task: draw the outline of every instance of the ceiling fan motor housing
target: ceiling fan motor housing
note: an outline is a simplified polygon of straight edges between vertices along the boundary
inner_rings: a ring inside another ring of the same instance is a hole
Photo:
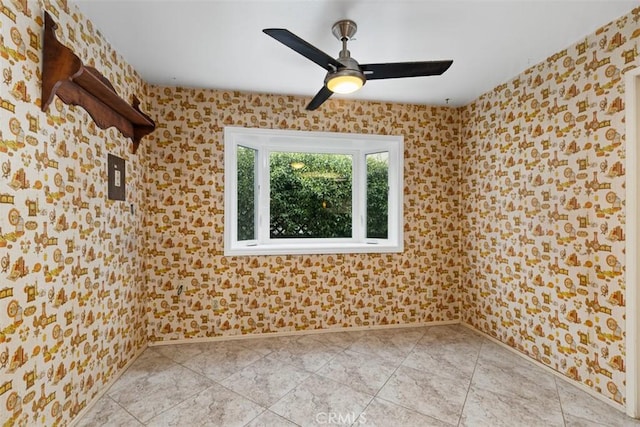
[[[340,63],[344,65],[344,68],[340,68],[339,70],[333,71],[328,72],[325,78],[325,84],[334,77],[338,75],[345,76],[352,76],[360,78],[362,80],[362,84],[366,83],[366,78],[364,74],[361,70],[359,65],[357,61],[349,56],[348,57],[349,52],[346,50],[347,56],[340,55],[337,59]]]
[[[336,22],[332,27],[332,33],[338,40],[343,41],[344,39],[349,40],[354,36],[357,31],[357,27],[356,23],[352,20],[344,19]]]

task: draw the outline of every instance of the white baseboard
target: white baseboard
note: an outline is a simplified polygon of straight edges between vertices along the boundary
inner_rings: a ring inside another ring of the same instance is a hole
[[[461,320],[452,320],[448,321],[440,321],[420,323],[380,325],[359,327],[341,327],[306,330],[277,332],[248,334],[241,334],[225,336],[208,337],[187,339],[170,340],[151,342],[147,343],[149,347],[178,344],[197,343],[236,340],[277,337],[331,333],[342,332],[365,331],[405,328],[459,324]]]
[[[461,325],[470,329],[475,332],[480,334],[494,343],[502,347],[519,356],[523,359],[537,366],[570,384],[576,387],[603,402],[626,414],[626,410],[625,406],[618,403],[593,390],[580,382],[573,380],[552,368],[538,361],[510,346],[486,333],[475,328],[467,323],[461,322]]]

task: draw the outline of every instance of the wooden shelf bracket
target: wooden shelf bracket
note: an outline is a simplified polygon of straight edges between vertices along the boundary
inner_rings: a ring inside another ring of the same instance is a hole
[[[45,13],[44,48],[42,74],[42,111],[46,111],[56,94],[65,104],[82,106],[100,128],[105,129],[114,126],[126,137],[131,138],[133,142],[133,152],[136,152],[141,139],[155,129],[155,122],[139,109],[139,101],[134,95],[132,104],[128,103],[118,96],[112,84],[99,72],[95,68],[84,65],[79,57],[74,54],[70,49],[58,41],[55,32],[57,25],[46,11]]]

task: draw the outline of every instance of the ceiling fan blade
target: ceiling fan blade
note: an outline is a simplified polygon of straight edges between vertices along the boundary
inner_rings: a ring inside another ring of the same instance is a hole
[[[320,90],[314,97],[307,106],[305,109],[310,111],[316,109],[326,101],[326,100],[334,93],[325,86],[323,86]]]
[[[390,63],[368,64],[361,64],[360,67],[364,73],[367,80],[384,79],[410,77],[437,75],[441,75],[450,67],[453,62],[452,60],[446,60],[442,61],[432,61],[412,62]]]
[[[264,33],[272,37],[302,55],[329,71],[334,71],[345,66],[327,54],[289,31],[285,29],[271,28],[268,29],[263,29]]]

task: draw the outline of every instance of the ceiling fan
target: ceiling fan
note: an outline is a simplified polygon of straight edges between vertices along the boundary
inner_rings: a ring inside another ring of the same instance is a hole
[[[352,93],[359,89],[369,80],[424,76],[441,75],[451,66],[453,60],[410,62],[366,64],[360,64],[350,56],[350,52],[347,48],[347,43],[356,34],[357,26],[354,21],[345,19],[336,22],[332,28],[333,35],[342,42],[342,49],[339,54],[338,58],[334,59],[324,52],[287,30],[279,28],[272,28],[264,29],[263,32],[324,68],[327,72],[323,86],[307,106],[306,110],[315,110],[334,93]]]

